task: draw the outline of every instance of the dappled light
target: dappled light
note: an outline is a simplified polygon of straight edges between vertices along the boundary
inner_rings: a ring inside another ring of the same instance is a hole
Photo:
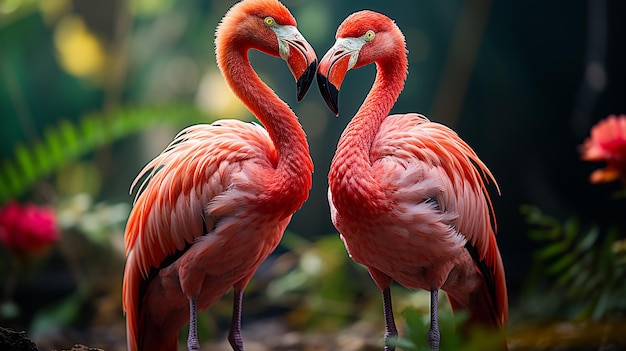
[[[105,69],[106,55],[100,41],[85,26],[85,24],[81,18],[69,15],[63,18],[56,27],[55,32],[55,44],[57,51],[58,58],[62,67],[69,73],[81,78],[92,79],[96,81],[101,81]]]

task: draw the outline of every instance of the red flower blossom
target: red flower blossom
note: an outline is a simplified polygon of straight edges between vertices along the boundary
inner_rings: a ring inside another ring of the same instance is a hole
[[[17,254],[33,254],[40,253],[50,246],[50,244],[58,239],[58,232],[55,213],[52,209],[45,207],[40,207],[30,204],[22,206],[14,202],[10,202],[0,209],[0,241],[8,250]]]
[[[600,121],[592,128],[590,138],[587,138],[581,147],[582,159],[588,161],[601,161],[606,162],[606,168],[597,170],[592,173],[589,180],[593,183],[609,182],[619,179],[626,181],[626,115],[610,115],[605,119]]]

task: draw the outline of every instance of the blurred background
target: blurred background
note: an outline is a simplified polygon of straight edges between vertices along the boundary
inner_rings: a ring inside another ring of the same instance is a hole
[[[5,232],[0,254],[0,326],[27,331],[43,350],[68,347],[76,341],[109,350],[124,349],[125,335],[120,295],[124,261],[123,230],[135,194],[129,194],[130,183],[143,166],[162,151],[183,127],[222,118],[254,119],[230,92],[214,64],[214,29],[232,1],[116,0],[0,0],[0,199],[5,223],[30,231],[32,241],[16,243]],[[626,114],[626,3],[618,0],[561,1],[412,1],[284,0],[320,59],[333,42],[336,28],[349,13],[366,8],[381,12],[394,19],[406,36],[410,71],[404,91],[391,113],[418,112],[455,129],[475,150],[497,178],[502,194],[491,188],[498,224],[498,240],[507,273],[511,311],[511,343],[515,349],[550,349],[572,344],[593,349],[619,349],[616,331],[626,332],[626,262],[624,182],[589,183],[590,173],[604,165],[581,160],[581,147],[594,125],[611,114]],[[340,117],[334,118],[313,86],[301,104],[296,103],[295,84],[283,61],[251,51],[250,58],[259,75],[295,110],[308,136],[315,167],[313,187],[308,202],[295,214],[281,245],[260,270],[247,293],[244,320],[274,320],[278,330],[338,331],[358,325],[381,340],[383,324],[379,293],[365,270],[349,260],[328,215],[326,174],[339,136],[362,102],[375,76],[373,65],[348,74],[340,92]],[[230,297],[202,315],[202,340],[222,341],[229,321]],[[427,296],[395,287],[399,325],[404,307],[428,310]],[[17,218],[29,223],[48,223],[29,230]],[[563,323],[572,328],[568,334],[557,328]]]

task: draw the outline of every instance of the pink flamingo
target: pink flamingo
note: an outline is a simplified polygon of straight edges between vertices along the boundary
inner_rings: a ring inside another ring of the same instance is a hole
[[[243,350],[241,331],[241,316],[243,292],[258,266],[277,246],[293,214],[307,198],[311,187],[313,166],[305,134],[294,113],[255,73],[248,60],[248,50],[253,49],[285,59],[297,82],[298,101],[304,96],[314,76],[317,58],[313,49],[296,28],[296,21],[285,6],[275,0],[245,0],[231,7],[218,26],[215,39],[217,63],[229,86],[267,129],[253,123],[246,123],[236,120],[221,120],[209,125],[196,125],[183,130],[163,152],[144,167],[131,186],[131,190],[145,174],[149,177],[141,185],[126,227],[126,244],[127,258],[123,287],[123,306],[127,320],[127,342],[129,350],[175,350],[180,328],[189,320],[188,350],[199,350],[196,310],[205,310],[233,286],[234,290],[233,316],[228,339],[234,350]]]
[[[364,102],[341,136],[329,173],[329,198],[332,220],[353,260],[366,266],[375,282],[382,292],[386,326],[384,350],[394,350],[387,340],[397,335],[391,304],[390,287],[393,280],[407,288],[428,290],[431,294],[431,325],[428,337],[430,348],[438,350],[440,338],[438,327],[438,289],[444,289],[454,310],[469,310],[469,323],[477,323],[498,329],[507,325],[508,307],[504,270],[495,237],[495,218],[483,176],[495,183],[493,176],[471,148],[452,130],[415,113],[387,116],[403,88],[408,70],[404,36],[392,20],[382,14],[362,10],[347,17],[337,30],[335,45],[324,55],[318,66],[318,85],[327,104],[334,113],[338,115],[338,91],[348,70],[375,62],[377,69],[376,79]]]

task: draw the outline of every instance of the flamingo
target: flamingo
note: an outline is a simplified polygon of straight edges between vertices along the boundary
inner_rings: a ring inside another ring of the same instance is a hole
[[[278,244],[294,212],[298,210],[307,198],[311,187],[313,166],[305,134],[294,112],[257,76],[248,60],[248,50],[254,49],[285,60],[297,82],[297,101],[303,98],[315,74],[317,59],[314,50],[297,29],[295,20],[286,7],[276,0],[244,0],[232,6],[217,27],[215,42],[217,63],[230,88],[267,129],[255,124],[230,119],[185,128],[164,151],[145,166],[131,185],[131,191],[145,175],[124,231],[127,256],[123,285],[123,306],[127,321],[127,344],[129,350],[175,350],[180,328],[189,320],[188,350],[198,350],[197,325],[197,310],[205,310],[233,286],[234,294],[232,321],[228,337],[233,350],[243,350],[241,323],[243,292],[257,268]]]
[[[318,66],[318,86],[329,108],[338,116],[338,91],[348,70],[375,63],[377,70],[375,81],[365,100],[340,137],[328,176],[331,217],[351,258],[367,267],[372,278],[382,293],[385,322],[385,351],[395,350],[388,340],[398,335],[393,316],[390,288],[393,281],[409,289],[424,289],[431,293],[431,325],[427,337],[430,348],[437,351],[440,341],[438,322],[438,289],[446,291],[453,310],[469,310],[468,323],[476,323],[495,329],[504,328],[508,318],[508,305],[504,269],[495,238],[495,217],[486,182],[497,184],[492,174],[471,148],[453,130],[415,113],[388,115],[402,90],[408,71],[407,51],[403,34],[394,22],[383,14],[367,10],[354,13],[346,18],[337,30],[335,43],[323,57]]]

